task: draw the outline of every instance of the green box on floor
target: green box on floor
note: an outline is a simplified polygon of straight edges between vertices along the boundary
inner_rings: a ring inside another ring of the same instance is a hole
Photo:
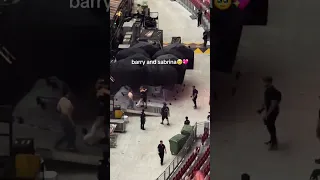
[[[193,130],[193,126],[189,125],[184,125],[181,131],[181,135],[182,134],[186,136],[189,137]]]
[[[183,134],[178,134],[174,136],[169,140],[170,146],[170,150],[172,155],[177,155],[180,151],[186,142],[186,141],[188,137],[189,136],[181,135]]]

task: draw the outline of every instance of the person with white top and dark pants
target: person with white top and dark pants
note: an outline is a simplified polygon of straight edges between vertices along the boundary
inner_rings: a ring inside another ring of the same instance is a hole
[[[59,148],[59,147],[62,143],[67,142],[67,149],[72,151],[76,151],[76,143],[75,145],[76,137],[75,124],[72,117],[73,112],[74,108],[72,103],[69,98],[69,93],[65,93],[64,95],[59,101],[57,105],[57,110],[60,114],[60,122],[63,129],[63,136],[59,139],[58,140],[55,145],[55,148]]]
[[[134,103],[132,90],[130,89],[128,93],[128,99],[129,97],[128,106],[127,108],[130,109],[134,109]]]

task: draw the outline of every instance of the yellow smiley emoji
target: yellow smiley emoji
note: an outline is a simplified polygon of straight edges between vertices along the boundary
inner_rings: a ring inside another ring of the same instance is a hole
[[[219,9],[220,10],[226,10],[231,7],[232,3],[232,0],[214,0],[214,3],[215,7]]]
[[[184,62],[180,59],[178,59],[177,62],[178,65],[180,65]]]

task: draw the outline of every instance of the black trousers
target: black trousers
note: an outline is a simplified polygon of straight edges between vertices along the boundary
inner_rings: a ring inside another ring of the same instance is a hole
[[[198,27],[199,26],[202,24],[202,17],[198,17],[198,21],[197,19],[198,23]]]
[[[145,121],[141,121],[140,127],[141,129],[145,129],[144,124],[145,126]]]
[[[162,116],[162,124],[165,119],[166,119],[168,123],[169,121],[168,116],[166,115],[164,116]]]
[[[163,164],[164,154],[165,153],[159,153],[160,160],[161,166]]]
[[[194,104],[194,107],[197,107],[197,101],[196,103],[197,98],[193,98],[192,100]]]
[[[203,39],[204,41],[204,42],[203,46],[206,47],[207,45],[207,39]]]
[[[276,127],[275,125],[277,117],[279,113],[280,112],[274,112],[269,115],[265,121],[265,124],[270,135],[270,139],[271,145],[277,145],[278,143],[277,135],[276,131]]]

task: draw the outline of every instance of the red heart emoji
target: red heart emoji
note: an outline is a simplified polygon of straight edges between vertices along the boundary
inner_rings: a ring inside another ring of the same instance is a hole
[[[188,64],[188,59],[183,59],[183,64]]]

